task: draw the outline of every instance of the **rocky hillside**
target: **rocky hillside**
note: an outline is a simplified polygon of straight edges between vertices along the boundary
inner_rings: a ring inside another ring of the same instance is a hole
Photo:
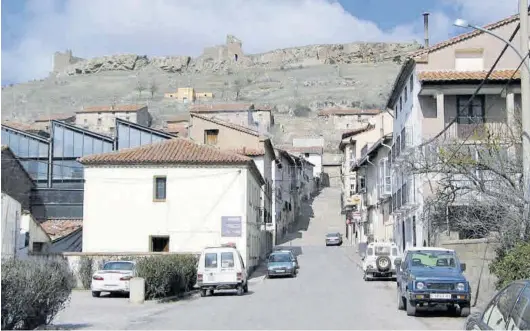
[[[318,45],[277,50],[261,54],[241,55],[235,60],[230,53],[230,45],[206,49],[204,54],[196,58],[186,56],[152,57],[133,55],[120,55],[95,58],[87,60],[82,59],[57,69],[48,78],[2,88],[2,120],[28,121],[37,116],[72,112],[84,106],[105,105],[113,103],[148,103],[156,124],[161,124],[163,119],[176,113],[185,112],[187,106],[164,98],[164,93],[173,91],[178,87],[191,86],[200,91],[214,92],[214,102],[243,101],[277,106],[276,120],[277,128],[274,134],[274,140],[281,144],[290,143],[293,137],[324,135],[330,148],[336,147],[337,133],[328,125],[315,120],[317,110],[336,105],[348,107],[380,107],[384,103],[399,68],[399,64],[408,52],[418,49],[419,44],[353,43],[341,45]]]

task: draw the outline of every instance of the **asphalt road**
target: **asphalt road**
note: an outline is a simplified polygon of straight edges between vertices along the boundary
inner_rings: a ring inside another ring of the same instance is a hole
[[[118,298],[100,299],[90,298],[88,293],[79,293],[72,301],[72,305],[56,319],[58,324],[78,326],[78,328],[109,329],[229,329],[233,330],[246,329],[414,329],[462,329],[464,319],[445,315],[444,311],[427,312],[418,317],[410,317],[397,309],[395,283],[386,281],[364,282],[352,247],[325,247],[324,236],[327,231],[343,230],[343,221],[338,212],[338,190],[326,189],[313,201],[313,215],[306,224],[301,224],[299,232],[292,235],[283,245],[292,247],[298,254],[301,267],[298,278],[266,279],[257,272],[249,285],[249,294],[240,297],[229,294],[221,294],[203,298],[197,296],[177,302],[164,304],[148,303],[142,306],[131,306],[126,299]]]

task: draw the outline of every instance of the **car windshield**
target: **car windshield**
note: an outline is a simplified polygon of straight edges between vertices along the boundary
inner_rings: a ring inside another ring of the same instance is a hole
[[[133,270],[134,264],[130,262],[109,262],[104,265],[103,270],[124,270],[128,271]]]
[[[411,259],[412,267],[428,267],[432,268],[439,267],[444,267],[455,268],[457,259],[455,253],[451,251],[417,251],[411,252]]]
[[[391,247],[389,246],[375,246],[375,255],[378,256],[386,255],[386,256],[390,255],[391,249]]]
[[[291,262],[291,258],[290,254],[284,253],[280,253],[282,254],[272,254],[269,259],[269,262]]]
[[[329,233],[328,232],[327,237],[339,237],[339,233]]]

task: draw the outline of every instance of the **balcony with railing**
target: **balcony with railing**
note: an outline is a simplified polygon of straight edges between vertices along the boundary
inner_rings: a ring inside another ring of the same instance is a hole
[[[444,139],[459,140],[479,141],[487,139],[492,136],[502,139],[502,136],[506,138],[511,136],[515,137],[519,134],[512,130],[518,130],[515,127],[511,128],[504,122],[488,122],[485,117],[465,117],[461,116],[456,118],[456,121],[448,128],[444,134]],[[449,119],[449,123],[455,120],[455,116]]]

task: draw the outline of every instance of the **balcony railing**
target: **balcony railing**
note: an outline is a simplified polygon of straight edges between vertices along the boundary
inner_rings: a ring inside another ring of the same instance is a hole
[[[486,122],[485,117],[458,117],[456,122],[451,125],[445,133],[445,139],[458,139],[456,140],[466,139],[472,141],[479,141],[487,139],[492,135],[499,138],[513,136],[517,136],[517,132],[511,131],[517,128],[509,128],[506,122]],[[450,118],[449,121],[452,121],[456,118]]]

